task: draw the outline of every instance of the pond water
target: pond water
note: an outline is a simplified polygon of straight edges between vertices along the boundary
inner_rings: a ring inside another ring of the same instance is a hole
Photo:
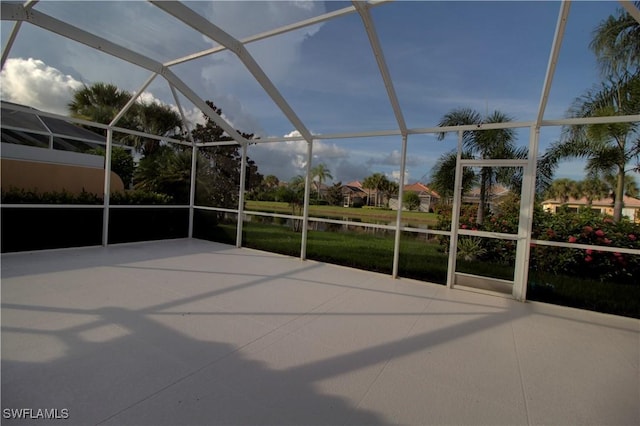
[[[314,220],[310,220],[308,226],[308,230],[316,231],[339,232],[365,232],[378,235],[387,235],[391,236],[395,234],[395,229],[382,229],[358,225],[363,224],[383,225],[395,227],[396,221],[367,220],[363,220],[359,218],[345,217],[321,216],[314,216],[317,218],[335,220],[340,220],[346,222],[350,222],[350,224],[339,224]],[[244,222],[279,225],[286,227],[300,226],[302,219],[293,219],[258,215],[244,214]],[[401,223],[402,227],[412,227],[420,229],[429,229],[428,225],[423,224]],[[229,215],[233,216],[232,220],[235,220],[235,215]]]

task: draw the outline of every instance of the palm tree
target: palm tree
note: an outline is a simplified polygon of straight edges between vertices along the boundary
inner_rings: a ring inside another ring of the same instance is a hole
[[[637,197],[640,191],[637,185],[635,178],[631,175],[625,173],[624,184],[624,195],[632,197]],[[611,174],[607,174],[602,177],[605,184],[610,188],[615,188],[617,181],[617,177]],[[612,199],[616,195],[612,194]]]
[[[321,187],[323,183],[326,179],[333,179],[333,177],[330,172],[330,171],[324,163],[321,163],[316,166],[312,168],[311,173],[315,181],[317,178],[317,197],[319,201],[320,199]]]
[[[374,174],[364,179],[362,186],[366,189],[375,190],[375,200],[374,204],[377,208],[379,199],[379,194],[383,191],[388,187],[389,182],[385,175],[381,173],[374,173]]]
[[[158,147],[153,156],[146,156],[140,160],[139,164],[135,171],[135,188],[148,191],[163,193],[171,196],[176,203],[182,204],[189,203],[191,170],[191,153],[190,149],[175,148],[168,145]],[[214,176],[206,159],[198,153],[197,162],[196,187],[198,199],[204,204],[210,197],[212,183]]]
[[[569,111],[569,117],[589,117],[627,115],[637,114],[640,110],[640,24],[626,12],[622,11],[616,16],[612,16],[601,22],[594,32],[594,37],[590,46],[594,52],[606,81],[576,99]],[[637,122],[627,123],[597,124],[566,127],[559,142],[552,145],[542,159],[552,170],[562,158],[587,158],[586,169],[589,175],[615,175],[615,181],[613,193],[614,205],[613,221],[618,221],[622,218],[623,200],[625,189],[626,173],[631,170],[626,167],[634,158],[638,161],[640,154],[640,138]],[[640,2],[634,2],[639,7]]]
[[[107,124],[111,122],[122,108],[128,103],[132,96],[129,92],[121,90],[116,85],[98,82],[90,86],[85,85],[73,93],[72,101],[67,105],[72,117],[79,118],[103,124]],[[134,120],[130,111],[121,120],[118,124],[122,127],[130,127]],[[106,136],[106,131],[93,128],[91,130],[96,131]]]
[[[179,136],[182,124],[180,115],[173,110],[168,106],[154,102],[146,104],[137,104],[136,108],[138,125],[143,132],[160,136],[174,137]],[[155,139],[137,138],[134,145],[141,150],[144,155],[150,155],[158,149],[159,145],[159,141]]]
[[[119,88],[113,84],[95,83],[90,86],[85,86],[74,92],[72,101],[67,105],[72,116],[104,124],[109,124],[132,98],[132,94]],[[156,102],[148,103],[135,102],[117,123],[117,126],[159,136],[176,137],[180,134],[181,120],[179,114],[166,105],[162,105]],[[145,155],[151,154],[158,149],[159,143],[156,139],[149,139],[131,135],[119,139],[123,142],[127,141],[133,145]],[[96,130],[105,136],[107,131]]]
[[[614,221],[619,221],[622,215],[625,176],[628,171],[627,166],[634,158],[638,161],[640,141],[639,122],[629,122],[627,123],[617,123],[578,125],[565,127],[559,142],[553,143],[541,159],[549,169],[554,169],[561,160],[572,158],[586,158],[586,171],[591,175],[612,174],[617,178],[614,187]],[[640,73],[618,82],[613,81],[604,83],[599,87],[589,91],[575,100],[569,111],[569,116],[577,118],[637,114],[640,109]]]
[[[615,76],[619,78],[627,74],[635,74],[638,70],[638,66],[640,63],[640,24],[627,12],[623,10],[619,10],[617,16],[611,16],[600,23],[593,33],[593,39],[589,46],[595,54],[601,69],[602,74],[606,79],[610,76]],[[636,7],[640,8],[640,1],[635,2]]]
[[[604,182],[601,179],[593,177],[589,177],[582,182],[582,195],[586,197],[587,202],[587,206],[591,206],[594,200],[600,200],[607,197],[611,194],[610,187]]]
[[[526,158],[527,153],[526,148],[516,148],[515,143],[516,136],[513,129],[492,129],[488,130],[468,131],[463,132],[463,147],[469,157],[480,159],[503,159]],[[480,199],[476,222],[482,225],[493,185],[498,182],[510,187],[519,179],[513,179],[513,169],[509,170],[502,168],[483,167],[480,171]],[[484,117],[479,113],[469,108],[453,109],[441,119],[437,126],[481,125],[491,123],[503,123],[512,121],[512,118],[502,112],[496,111]],[[437,135],[439,140],[445,139],[446,131]]]
[[[570,197],[579,198],[581,195],[581,189],[577,182],[571,179],[564,178],[554,180],[548,189],[547,188],[546,195],[550,198],[555,198],[560,200],[562,204],[566,204]]]
[[[454,186],[455,178],[456,160],[457,162],[456,152],[452,151],[444,154],[440,157],[432,169],[429,186],[438,193],[443,201],[448,203],[453,197],[455,190]],[[462,194],[468,193],[477,182],[476,176],[471,168],[464,168],[462,178]],[[462,155],[462,159],[471,159],[474,157],[469,153],[463,150]]]

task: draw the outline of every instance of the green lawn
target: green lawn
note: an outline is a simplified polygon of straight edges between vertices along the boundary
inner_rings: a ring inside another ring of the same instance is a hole
[[[375,208],[371,207],[355,208],[321,205],[310,205],[309,210],[310,216],[319,217],[327,217],[340,219],[344,218],[359,219],[364,222],[382,222],[386,223],[395,222],[397,214],[397,212],[389,209]],[[292,208],[287,203],[281,202],[253,201],[246,201],[245,206],[245,210],[264,212],[287,214],[292,214]],[[433,213],[413,212],[405,212],[402,212],[403,222],[415,225],[435,225],[437,220],[437,215]]]
[[[535,273],[531,271],[528,294],[529,299],[626,316],[640,318],[640,285],[626,285],[579,279],[567,276]],[[388,274],[392,274],[394,238],[363,230],[348,232],[308,231],[307,258],[330,263]],[[401,239],[399,262],[399,276],[442,284],[446,283],[447,267],[447,257],[433,240],[426,241],[423,235],[404,233]],[[301,233],[292,231],[289,227],[259,223],[245,223],[243,227],[243,246],[298,257],[300,253]],[[513,279],[513,266],[476,261],[476,262],[457,261],[457,271],[498,278]],[[219,224],[204,233],[196,228],[194,236],[231,244],[235,244],[236,224]]]

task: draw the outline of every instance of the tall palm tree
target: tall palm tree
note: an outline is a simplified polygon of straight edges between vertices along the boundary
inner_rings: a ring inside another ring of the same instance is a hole
[[[542,158],[542,162],[553,170],[562,159],[577,158],[586,158],[586,169],[589,174],[612,174],[617,177],[613,192],[614,196],[614,221],[620,221],[622,214],[625,177],[628,171],[627,167],[632,160],[639,158],[640,134],[639,122],[594,124],[568,126],[564,128],[560,141],[552,144]],[[569,116],[577,118],[637,114],[640,110],[640,73],[620,81],[607,82],[577,98],[569,111]]]
[[[590,44],[590,48],[596,55],[602,74],[606,78],[613,76],[619,78],[627,74],[636,74],[640,61],[640,25],[627,11],[619,10],[616,16],[611,15],[597,26],[593,33],[593,38]],[[635,6],[640,8],[640,1],[635,1]]]
[[[455,173],[457,157],[455,150],[444,154],[438,159],[431,171],[430,182],[428,186],[435,190],[441,197],[444,202],[449,202],[453,197],[455,190],[454,184],[455,182]],[[471,168],[464,168],[462,178],[462,194],[468,193],[477,182],[476,176]],[[472,159],[473,157],[468,151],[462,151],[462,159]]]
[[[317,199],[320,200],[321,189],[322,183],[328,179],[334,179],[330,171],[324,163],[321,163],[316,166],[312,168],[311,173],[313,177],[316,181],[317,189]]]
[[[463,147],[468,155],[478,159],[503,159],[526,158],[527,153],[526,148],[516,148],[515,143],[516,138],[514,129],[497,129],[470,131],[463,132]],[[476,221],[482,225],[493,185],[499,182],[511,187],[514,181],[513,170],[501,168],[483,167],[480,171],[480,199]],[[512,121],[511,117],[501,112],[496,111],[484,117],[478,112],[468,108],[453,109],[443,117],[438,124],[439,127],[465,125],[479,125],[493,123],[503,123]],[[446,131],[437,135],[439,140],[445,139]]]
[[[637,197],[640,191],[637,185],[635,178],[629,174],[625,174],[624,183],[624,190],[623,194],[627,196],[633,197]],[[607,174],[602,177],[605,184],[610,188],[615,188],[617,181],[617,176],[611,174]],[[611,198],[615,197],[614,193]]]
[[[72,101],[67,105],[72,116],[104,124],[110,123],[132,97],[132,94],[112,84],[102,83],[95,83],[90,86],[85,86],[74,92]],[[148,103],[135,102],[117,123],[117,126],[160,136],[177,137],[180,133],[181,119],[179,114],[166,105],[162,105],[156,102]],[[119,140],[132,144],[144,154],[149,155],[156,151],[159,145],[158,141],[154,139],[143,138],[139,136],[127,135]],[[98,130],[101,134],[106,135],[106,131]]]
[[[180,135],[182,122],[180,115],[173,110],[168,105],[164,105],[154,102],[151,103],[137,104],[136,108],[138,125],[141,131],[151,134],[160,136],[175,137]],[[141,150],[144,155],[150,155],[158,149],[159,145],[159,141],[155,139],[139,138],[135,141],[137,147]]]
[[[366,189],[375,190],[375,200],[374,205],[377,207],[379,204],[379,194],[387,188],[389,182],[385,175],[381,173],[375,173],[370,176],[364,179],[362,186]]]
[[[594,52],[602,73],[605,78],[605,82],[576,99],[569,111],[569,117],[588,117],[630,115],[640,113],[640,24],[625,11],[620,11],[617,16],[612,16],[601,22],[594,32],[594,36],[590,46]],[[561,159],[570,158],[587,158],[586,170],[591,175],[614,175],[616,179],[613,192],[614,204],[614,221],[620,221],[622,214],[626,175],[633,167],[627,169],[628,164],[634,159],[639,163],[640,149],[639,123],[634,122],[570,126],[565,128],[560,141],[552,145],[543,158],[548,167],[554,168]],[[636,1],[636,6],[640,6],[640,2]]]
[[[74,92],[71,102],[67,105],[72,117],[80,118],[103,124],[107,124],[111,122],[122,108],[128,103],[132,96],[129,92],[119,89],[116,85],[98,82],[88,86],[85,85]],[[130,111],[121,120],[118,124],[122,127],[127,127],[133,123],[134,119]],[[106,131],[93,128],[92,130],[99,132],[106,135]]]

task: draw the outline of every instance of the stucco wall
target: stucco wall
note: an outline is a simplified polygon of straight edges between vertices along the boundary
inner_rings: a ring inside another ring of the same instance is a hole
[[[104,189],[104,171],[98,168],[38,162],[1,158],[1,169],[2,189],[7,190],[11,187],[14,187],[41,192],[62,191],[63,189],[71,193],[77,194],[83,190],[102,196]],[[118,175],[111,172],[111,192],[124,191],[124,184]]]

